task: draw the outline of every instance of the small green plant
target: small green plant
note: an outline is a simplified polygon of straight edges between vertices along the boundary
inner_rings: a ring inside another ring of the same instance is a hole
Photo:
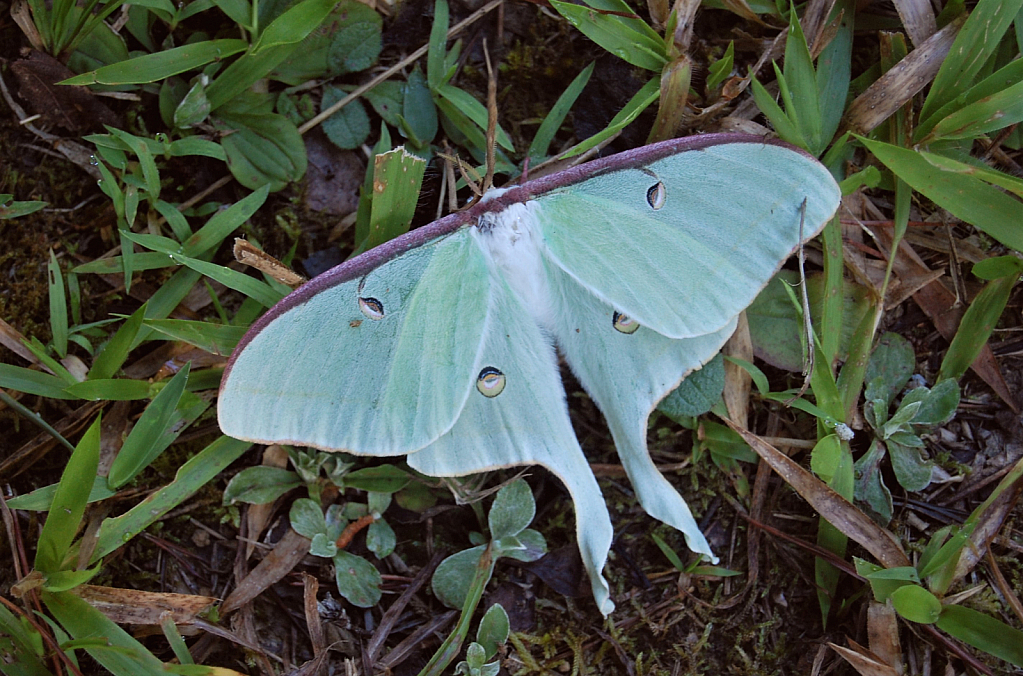
[[[889,415],[891,405],[910,380],[916,357],[909,342],[897,334],[888,333],[881,337],[868,365],[864,409],[864,417],[876,437],[867,453],[856,461],[856,500],[865,502],[883,524],[887,524],[892,514],[891,494],[880,473],[880,463],[887,452],[898,483],[908,491],[921,491],[931,483],[934,463],[921,455],[925,445],[920,435],[931,428],[948,422],[954,414],[959,402],[959,386],[955,380],[947,379],[940,382],[932,389],[920,385],[906,392],[893,414]]]
[[[358,531],[367,528],[366,545],[379,559],[388,556],[394,549],[396,541],[394,532],[382,516],[391,502],[391,496],[405,488],[413,479],[408,473],[392,465],[384,465],[352,471],[354,464],[341,455],[311,450],[288,449],[294,471],[265,466],[246,468],[233,477],[224,492],[224,505],[242,502],[253,504],[267,504],[296,488],[305,486],[310,497],[298,499],[292,504],[289,515],[292,529],[311,540],[310,554],[333,560],[338,588],[341,595],[354,605],[361,607],[371,607],[379,603],[381,578],[376,568],[368,561],[344,550]],[[347,487],[368,492],[366,503],[349,502],[329,504],[325,510],[320,506],[325,493],[336,494]]]
[[[466,659],[456,665],[455,674],[461,676],[497,676],[500,670],[500,665],[499,661],[487,662],[496,656],[499,649],[507,642],[510,632],[509,617],[501,604],[494,604],[489,608],[480,622],[477,632],[477,640],[471,643],[466,650]]]
[[[528,484],[520,478],[499,490],[488,515],[489,539],[479,533],[470,533],[470,540],[480,544],[450,556],[440,563],[433,576],[432,585],[434,595],[447,606],[462,610],[455,628],[420,674],[420,676],[439,676],[457,656],[468,633],[470,622],[493,572],[498,558],[507,557],[526,562],[536,560],[547,552],[546,542],[539,532],[528,527],[535,514],[535,503]],[[496,641],[501,624],[500,617],[496,616],[481,624],[477,639],[483,650],[470,648],[471,654],[467,656],[466,669],[478,664],[481,669],[487,668],[482,664],[496,653],[497,645],[507,639],[507,629],[503,630],[504,639]],[[496,611],[490,610],[496,614],[503,614],[503,610]],[[478,673],[488,673],[491,668]],[[507,616],[503,625],[507,626]]]

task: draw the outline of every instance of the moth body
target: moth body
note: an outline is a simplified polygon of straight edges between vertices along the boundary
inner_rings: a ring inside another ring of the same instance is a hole
[[[533,200],[510,205],[502,211],[482,215],[474,228],[481,246],[498,277],[505,280],[512,291],[530,312],[532,318],[540,327],[549,332],[553,324],[552,309],[553,305],[543,266],[543,241],[536,215],[537,205]],[[491,191],[488,195],[502,191]]]

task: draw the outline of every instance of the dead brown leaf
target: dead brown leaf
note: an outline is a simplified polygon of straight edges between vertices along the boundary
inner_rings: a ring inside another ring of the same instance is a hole
[[[240,608],[289,573],[309,551],[311,541],[290,528],[267,556],[243,579],[237,585],[221,607],[220,612],[225,615]]]
[[[926,86],[935,77],[966,17],[959,17],[934,34],[878,79],[850,104],[844,117],[840,132],[867,133],[888,118]]]
[[[759,437],[725,419],[725,423],[740,435],[753,450],[825,519],[841,532],[861,545],[883,565],[888,568],[912,565],[898,540],[893,534],[878,525],[859,509],[795,462]]]
[[[26,50],[24,59],[11,63],[11,69],[19,84],[19,95],[31,111],[41,116],[47,124],[58,126],[76,133],[100,127],[104,124],[119,127],[123,126],[118,115],[95,96],[87,87],[60,85],[55,84],[76,74],[52,56],[36,50]]]
[[[82,585],[70,590],[75,594],[103,613],[113,621],[119,624],[159,625],[161,616],[165,612],[170,612],[176,624],[190,624],[195,621],[199,613],[216,603],[218,599],[205,596],[145,591],[89,585]]]

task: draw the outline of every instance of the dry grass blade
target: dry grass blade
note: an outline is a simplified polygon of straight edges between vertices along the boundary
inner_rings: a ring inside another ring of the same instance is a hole
[[[1006,519],[1016,505],[1023,490],[1023,459],[1020,459],[1009,474],[1005,476],[987,500],[974,510],[966,523],[976,523],[975,529],[970,536],[971,546],[964,547],[949,586],[969,574],[986,553],[991,542],[1002,528]]]
[[[937,26],[933,9],[928,0],[893,0],[897,11],[908,34],[914,46],[919,46],[925,43],[937,30]]]
[[[25,347],[24,342],[26,340],[22,334],[2,319],[0,319],[0,344],[32,364],[40,364],[38,358],[30,351]],[[44,365],[45,370],[50,371]]]
[[[883,604],[871,601],[868,607],[867,620],[868,644],[872,653],[881,659],[885,664],[890,665],[898,676],[902,676],[904,672],[903,665],[903,656],[899,636],[899,630],[897,617],[893,604],[890,599]]]
[[[192,624],[197,620],[197,615],[217,602],[217,598],[196,595],[150,592],[137,590],[89,585],[82,585],[70,590],[75,594],[103,613],[114,622],[121,624],[159,625],[161,616],[165,612],[169,612],[175,624]]]
[[[861,545],[883,565],[888,568],[912,565],[895,536],[879,526],[864,513],[806,470],[762,439],[728,420],[723,421],[739,434],[753,450],[825,519],[841,532]]]
[[[301,575],[303,582],[303,605],[306,623],[314,656],[319,657],[326,649],[326,643],[317,603],[317,595],[319,588],[319,580],[314,576],[304,572]]]
[[[416,575],[409,585],[402,593],[390,606],[381,619],[379,624],[372,637],[366,645],[365,652],[370,667],[372,667],[385,641],[402,615],[406,607],[413,597],[426,582],[432,579],[433,573],[444,558],[444,554],[437,552],[429,561]]]
[[[934,34],[878,79],[850,104],[844,117],[840,131],[849,131],[866,134],[892,115],[935,77],[965,20],[961,16]]]
[[[240,608],[289,573],[309,551],[311,541],[290,528],[273,549],[245,578],[240,581],[221,607],[221,615],[225,615]]]
[[[305,277],[296,273],[275,258],[258,249],[246,240],[241,238],[236,238],[233,249],[233,253],[237,261],[254,268],[272,277],[278,281],[294,289],[300,286],[307,281]]]
[[[723,398],[730,418],[738,422],[741,426],[746,427],[749,413],[749,395],[751,390],[752,378],[746,370],[736,364],[726,360],[724,365],[725,373],[725,386],[723,392]],[[752,363],[754,358],[753,345],[745,312],[741,312],[735,331],[722,349],[722,353],[728,356],[735,357]]]
[[[884,660],[851,639],[846,639],[851,647],[845,648],[831,642],[827,645],[834,650],[862,676],[901,676],[901,672],[889,665]]]

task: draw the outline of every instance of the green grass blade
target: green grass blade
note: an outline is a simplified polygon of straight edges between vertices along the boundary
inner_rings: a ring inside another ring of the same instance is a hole
[[[937,627],[971,646],[988,653],[1019,667],[1023,667],[1023,633],[999,620],[974,610],[958,605],[948,605],[943,607],[937,622]]]
[[[977,357],[987,342],[995,325],[1003,312],[1019,275],[1018,270],[1012,274],[988,282],[970,305],[963,317],[956,333],[942,362],[938,377],[939,381],[950,378],[957,380],[961,377]]]
[[[83,516],[89,493],[98,467],[100,446],[100,415],[83,435],[71,456],[62,474],[60,483],[54,495],[53,506],[39,536],[34,567],[41,572],[46,573],[60,570]]]
[[[179,270],[153,294],[147,302],[148,309],[146,319],[162,319],[168,316],[188,294],[192,288],[201,278],[201,274],[187,267]],[[151,334],[151,329],[144,327],[137,336],[132,347],[134,349]]]
[[[444,98],[474,123],[482,130],[487,130],[488,118],[486,107],[467,92],[451,85],[443,85],[436,90],[437,95]],[[515,151],[510,138],[499,124],[496,131],[496,140],[499,146],[509,151]]]
[[[414,214],[427,162],[418,156],[408,153],[403,146],[394,150],[378,154],[374,158],[373,198],[372,198],[367,248],[371,248],[390,240],[408,231]]]
[[[961,108],[938,122],[932,129],[925,142],[941,139],[972,139],[989,132],[995,131],[1023,121],[1023,82],[1019,82],[993,95],[983,98],[972,104]]]
[[[914,189],[957,217],[973,225],[1007,246],[1023,252],[1023,230],[1019,226],[1020,202],[971,174],[976,173],[974,168],[950,159],[924,152],[919,152],[859,137],[866,147],[884,164]]]
[[[246,331],[246,327],[215,324],[208,322],[165,319],[145,320],[145,325],[171,339],[185,342],[217,355],[229,356]]]
[[[174,255],[176,261],[208,277],[257,301],[267,308],[271,307],[285,296],[265,282],[256,279],[241,272],[200,260],[180,255]]]
[[[780,138],[798,147],[807,148],[809,143],[803,136],[798,126],[790,118],[756,77],[751,77],[751,83],[752,91],[755,103],[774,128]]]
[[[635,66],[659,73],[667,61],[667,57],[664,42],[647,24],[637,17],[633,19],[611,14],[598,13],[592,8],[558,0],[552,0],[551,4],[560,14],[590,39],[612,54]],[[617,10],[632,13],[631,8],[621,2]]]
[[[52,484],[37,489],[29,493],[7,500],[7,504],[13,509],[17,509],[33,511],[50,511],[59,484]],[[87,500],[90,504],[113,496],[114,492],[107,487],[106,477],[97,476],[93,482]]]
[[[217,246],[232,232],[246,222],[264,203],[269,192],[269,185],[264,185],[225,210],[219,211],[207,221],[205,225],[183,242],[180,252],[188,257],[195,258],[200,254]]]
[[[94,563],[117,549],[148,526],[162,518],[166,513],[180,504],[205,485],[250,447],[251,443],[222,436],[180,467],[173,482],[120,516],[104,520],[99,530],[96,544],[90,563]]]
[[[254,56],[260,54],[266,50],[281,46],[296,46],[323,22],[337,4],[337,0],[304,0],[290,8],[278,17],[263,30],[251,52]]]
[[[68,592],[44,592],[41,597],[48,610],[73,639],[100,639],[84,644],[85,651],[114,676],[126,676],[153,675],[165,673],[162,663],[140,643],[91,605],[77,596]]]
[[[53,346],[59,357],[64,358],[67,354],[68,328],[68,314],[64,282],[59,264],[54,253],[51,248],[48,271],[50,322]]]
[[[427,82],[431,90],[437,90],[445,81],[445,64],[447,35],[449,23],[449,8],[446,0],[436,0],[434,7],[434,18],[431,29],[427,59]]]
[[[111,127],[107,127],[112,134],[126,144],[137,156],[143,173],[145,188],[150,199],[158,198],[160,191],[160,182],[159,173],[155,163],[152,151],[147,140],[137,137],[125,131]]]
[[[124,264],[121,256],[113,256],[108,258],[98,259],[75,267],[71,271],[77,274],[114,274],[122,272]],[[177,266],[167,254],[152,252],[134,253],[132,260],[132,269],[136,271],[150,270]]]
[[[560,156],[562,158],[572,157],[581,154],[598,145],[615,135],[634,120],[648,107],[659,99],[659,91],[660,77],[654,77],[641,88],[612,120],[605,129],[574,146]]]
[[[64,85],[77,85],[104,84],[108,85],[141,84],[157,82],[172,76],[192,70],[243,51],[249,46],[245,40],[235,39],[216,39],[177,47],[112,64],[68,79],[57,84]]]
[[[144,304],[126,320],[95,358],[87,376],[88,380],[109,379],[113,377],[125,362],[143,321],[147,306]]]
[[[187,364],[170,380],[154,398],[132,429],[112,465],[108,474],[108,485],[112,490],[116,490],[135,477],[157,457],[166,447],[160,448],[158,443],[173,422],[175,410],[184,391],[191,365]]]
[[[933,83],[921,110],[920,116],[922,133],[928,133],[937,120],[931,118],[934,113],[969,88],[974,78],[997,49],[1003,35],[1023,7],[1023,0],[979,0],[954,42]]]
[[[120,379],[97,379],[76,383],[66,387],[65,392],[78,398],[93,401],[127,401],[148,399],[151,393],[150,384],[142,380]]]
[[[11,389],[17,391],[49,398],[62,399],[75,399],[76,397],[63,390],[69,384],[57,376],[46,373],[12,365],[0,363],[0,388]]]
[[[535,134],[527,155],[531,162],[538,163],[546,157],[550,144],[564,121],[571,108],[591,77],[596,63],[592,61],[573,81],[560,96],[543,121]]]
[[[817,89],[817,79],[809,49],[794,7],[791,12],[790,26],[786,41],[784,68],[784,78],[778,81],[784,96],[788,115],[800,129],[801,136],[808,141],[810,152],[816,156],[823,152],[826,143],[822,138],[822,121],[819,104],[820,95]]]

